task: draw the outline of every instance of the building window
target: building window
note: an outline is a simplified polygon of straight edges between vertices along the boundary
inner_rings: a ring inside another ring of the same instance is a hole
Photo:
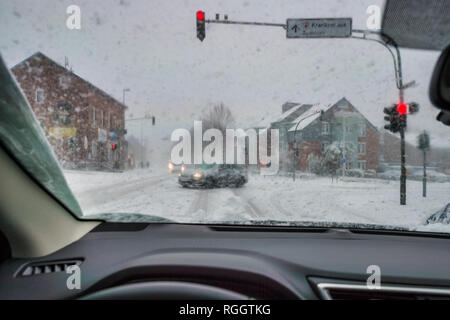
[[[67,88],[69,84],[69,80],[70,81],[68,77],[64,76],[61,76],[59,79],[60,87],[61,85],[64,89],[68,89]]]
[[[322,134],[329,134],[330,132],[330,123],[328,122],[322,122]]]
[[[108,117],[107,122],[108,128],[111,128],[111,112],[108,112]]]
[[[358,143],[358,154],[362,154],[362,155],[366,154],[366,143]]]
[[[96,123],[96,111],[95,107],[93,107],[92,112],[92,123],[95,127]]]
[[[37,89],[36,92],[35,100],[37,103],[41,103],[44,102],[44,90],[42,89]]]
[[[347,133],[351,133],[352,131],[352,126],[345,126],[345,132]]]
[[[92,142],[91,149],[92,159],[95,160],[97,156],[97,141],[93,140]]]
[[[321,151],[324,152],[325,152],[327,147],[328,147],[329,143],[327,142],[322,142],[321,145]]]
[[[104,114],[103,110],[100,110],[101,128],[104,128]]]
[[[365,137],[366,135],[366,126],[365,124],[361,124],[360,127],[360,135],[361,137]]]
[[[365,170],[366,170],[366,162],[365,160],[361,160],[359,161],[358,162],[358,169]]]

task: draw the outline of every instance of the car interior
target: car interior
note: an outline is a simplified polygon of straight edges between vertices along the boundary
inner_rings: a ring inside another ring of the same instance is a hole
[[[106,220],[101,215],[82,218],[77,214],[75,201],[65,181],[55,183],[62,175],[53,153],[39,129],[38,120],[34,117],[16,80],[2,59],[0,66],[0,299],[21,299],[142,300],[362,300],[370,299],[419,300],[450,299],[450,237],[447,233],[410,231],[399,228],[361,228],[349,223],[323,226],[269,225],[262,223],[238,225],[223,223],[181,223],[168,220],[155,223],[148,217],[136,222]],[[435,122],[438,126],[450,125],[450,26],[447,16],[449,5],[446,1],[391,1],[386,1],[382,26],[382,36],[394,42],[402,49],[438,50],[442,52],[436,64],[429,88],[430,99],[440,112]],[[382,270],[381,287],[373,289],[366,284],[374,264]],[[80,289],[68,290],[68,277],[75,266],[81,270]],[[429,24],[431,18],[436,29],[419,27]],[[414,26],[407,22],[416,18]]]

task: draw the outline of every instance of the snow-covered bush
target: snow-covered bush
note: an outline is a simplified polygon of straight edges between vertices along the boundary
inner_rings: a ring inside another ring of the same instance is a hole
[[[350,177],[360,177],[360,178],[364,177],[364,170],[358,169],[349,169],[345,171],[346,175]]]

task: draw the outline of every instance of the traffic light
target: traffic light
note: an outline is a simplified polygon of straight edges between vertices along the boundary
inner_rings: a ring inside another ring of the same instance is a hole
[[[394,133],[399,131],[400,127],[399,118],[398,106],[396,105],[392,105],[394,106],[384,108],[383,112],[387,115],[384,117],[385,121],[388,121],[388,124],[385,125],[384,128]]]
[[[420,108],[419,104],[415,102],[411,102],[410,104],[409,102],[408,109],[408,114],[414,114],[418,112]]]
[[[397,110],[399,115],[406,115],[408,112],[408,105],[402,102],[399,102],[397,106]]]
[[[196,22],[197,28],[197,38],[201,41],[203,41],[205,37],[205,12],[199,10],[198,12],[197,10],[196,16],[197,24]]]
[[[111,145],[111,149],[114,150],[118,149],[117,148],[117,144],[113,143]]]
[[[407,124],[407,117],[408,109],[408,105],[402,102],[401,102],[397,104],[398,120],[399,127],[406,128]]]
[[[152,116],[152,124],[154,127],[156,120],[155,116]]]

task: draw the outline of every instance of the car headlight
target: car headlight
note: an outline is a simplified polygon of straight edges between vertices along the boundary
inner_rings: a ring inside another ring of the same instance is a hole
[[[200,172],[196,172],[193,176],[195,180],[200,180],[202,178],[202,174]]]
[[[184,173],[185,169],[185,167],[183,164],[181,167],[181,173]]]

